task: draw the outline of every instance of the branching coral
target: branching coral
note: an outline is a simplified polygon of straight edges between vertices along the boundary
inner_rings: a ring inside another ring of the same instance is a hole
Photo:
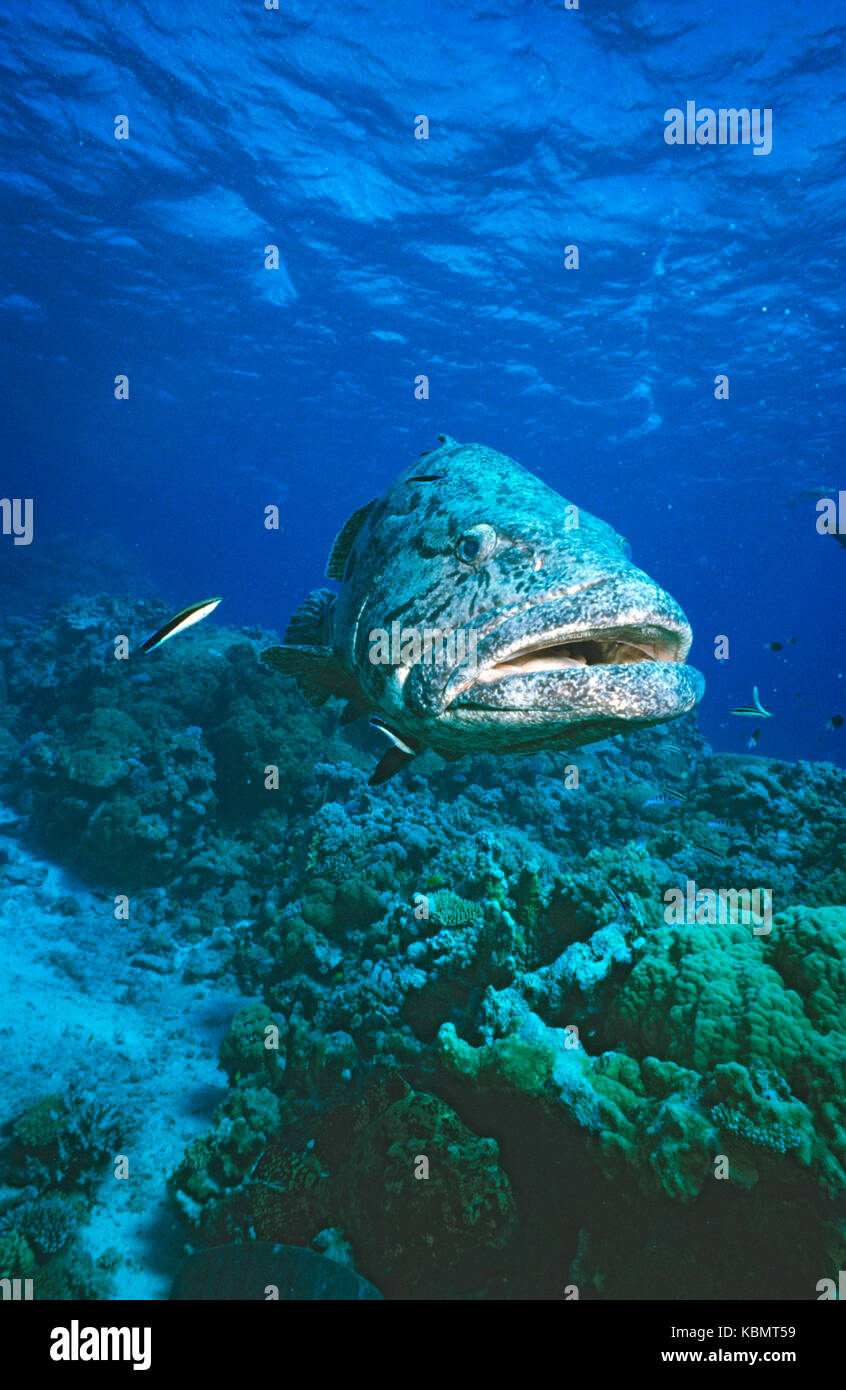
[[[3,1154],[11,1179],[19,1185],[32,1185],[40,1192],[49,1188],[90,1191],[131,1135],[133,1124],[116,1104],[72,1087],[66,1094],[46,1095],[36,1102],[14,1122],[12,1136]]]

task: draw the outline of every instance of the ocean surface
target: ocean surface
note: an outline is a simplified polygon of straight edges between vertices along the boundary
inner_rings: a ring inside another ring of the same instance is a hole
[[[846,473],[844,467],[845,0],[713,0],[364,3],[0,2],[0,392],[5,429],[0,481],[0,1029],[7,1061],[0,1115],[0,1277],[32,1279],[36,1299],[167,1298],[178,1273],[184,1297],[246,1297],[274,1282],[297,1298],[526,1299],[814,1299],[846,1260],[846,810]],[[349,519],[442,436],[498,451],[624,537],[634,562],[684,610],[706,693],[681,719],[565,750],[468,751],[454,763],[427,751],[380,787],[367,782],[388,744],[367,720],[340,726],[339,688],[313,706],[292,678],[260,662],[309,592],[323,587],[333,541]],[[760,140],[667,143],[669,111],[708,131],[707,112],[744,108],[760,119]],[[696,888],[758,893],[757,917],[697,915]],[[139,646],[180,609],[220,596],[212,615],[145,655]],[[192,1274],[186,1255],[222,1244],[230,1254]]]

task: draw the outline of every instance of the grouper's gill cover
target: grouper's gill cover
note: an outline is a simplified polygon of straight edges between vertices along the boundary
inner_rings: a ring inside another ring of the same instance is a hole
[[[266,664],[294,675],[314,704],[335,693],[348,701],[343,720],[364,715],[376,718],[391,744],[373,780],[382,781],[427,747],[450,759],[473,753],[568,748],[681,716],[695,706],[705,689],[702,675],[684,663],[693,637],[684,615],[673,599],[628,559],[622,539],[607,523],[576,507],[506,456],[479,444],[460,445],[441,435],[441,448],[409,466],[383,496],[359,508],[335,542],[326,573],[340,582],[340,592],[315,591],[291,619],[283,645],[262,653]],[[422,656],[395,641],[388,659],[371,661],[376,630],[389,634],[418,633]],[[426,653],[424,635],[434,629],[453,636],[453,644],[437,644]]]

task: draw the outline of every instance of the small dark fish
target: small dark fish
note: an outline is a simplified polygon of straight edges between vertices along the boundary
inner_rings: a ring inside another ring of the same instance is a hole
[[[779,652],[783,650],[783,644],[777,641],[773,641],[764,644],[766,649],[775,652]]]
[[[207,617],[222,601],[220,597],[210,599],[192,604],[179,612],[141,645],[140,651],[146,653],[151,651],[175,635]]]
[[[838,714],[834,714],[828,721],[826,727],[833,730],[842,727],[844,723],[844,717]]]
[[[719,861],[720,862],[724,862],[724,856],[698,841],[691,841],[691,844],[702,852]]]
[[[661,784],[662,790],[675,799],[679,801],[683,801],[687,800],[687,796],[680,791],[665,784]]]
[[[278,1290],[278,1301],[338,1301],[381,1300],[382,1296],[373,1285],[349,1269],[309,1249],[258,1241],[219,1246],[192,1254],[183,1262],[170,1294],[170,1300],[195,1301],[267,1301],[267,1287]]]
[[[627,916],[631,915],[631,906],[627,899],[621,896],[612,885],[609,885],[610,891],[624,914]]]
[[[430,475],[417,475],[407,480],[410,482],[432,482],[441,480],[446,476],[443,474],[434,474]]]

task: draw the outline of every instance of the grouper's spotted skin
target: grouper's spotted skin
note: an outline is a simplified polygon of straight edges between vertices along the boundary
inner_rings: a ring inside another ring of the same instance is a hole
[[[679,606],[627,558],[622,540],[607,523],[575,507],[508,457],[478,444],[460,445],[442,436],[443,447],[410,465],[385,494],[353,517],[335,544],[328,572],[342,581],[338,595],[318,590],[293,617],[283,645],[263,654],[267,664],[292,673],[316,704],[334,692],[348,699],[352,715],[378,716],[408,753],[392,745],[379,781],[426,747],[448,758],[477,753],[572,747],[681,716],[695,706],[705,689],[702,674],[684,664],[691,642],[691,631]],[[390,631],[393,622],[408,630],[464,631],[466,653],[476,653],[456,662],[418,661],[405,666],[372,663],[373,630]],[[421,473],[444,476],[413,482]]]

